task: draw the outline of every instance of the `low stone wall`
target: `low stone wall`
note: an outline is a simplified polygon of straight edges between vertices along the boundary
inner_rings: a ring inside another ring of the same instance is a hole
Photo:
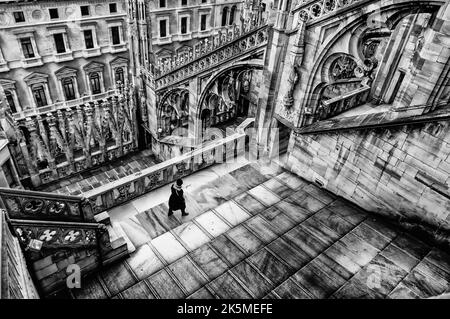
[[[450,227],[450,156],[450,125],[448,121],[429,123],[411,124],[396,127],[306,134],[291,137],[288,164],[289,169],[306,179],[321,185],[332,192],[349,200],[369,211],[385,215],[403,223],[430,226],[433,231],[440,230],[448,234]]]
[[[135,174],[125,177],[89,191],[83,194],[91,202],[94,213],[98,214],[106,210],[124,203],[130,200],[174,181],[179,178],[192,174],[194,172],[218,163],[223,163],[243,154],[246,150],[246,134],[243,129],[238,132],[216,142],[212,142],[200,149],[192,151],[174,158],[155,165]]]

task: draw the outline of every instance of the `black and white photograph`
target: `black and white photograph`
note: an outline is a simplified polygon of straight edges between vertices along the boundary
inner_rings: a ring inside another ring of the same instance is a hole
[[[111,303],[144,298],[148,309],[168,298],[166,314],[206,317],[262,314],[278,316],[287,300],[299,311],[306,300],[391,299],[450,299],[450,0],[0,0],[0,299],[73,300],[105,300]]]

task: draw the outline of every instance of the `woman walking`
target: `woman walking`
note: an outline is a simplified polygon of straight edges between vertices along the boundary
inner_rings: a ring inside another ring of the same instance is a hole
[[[175,184],[174,183],[171,187],[171,195],[169,199],[169,211],[168,216],[170,216],[174,213],[172,211],[181,210],[182,214],[182,216],[186,216],[189,214],[185,212],[186,206],[184,196],[184,191],[183,193],[182,187],[183,181],[180,179],[178,179]]]

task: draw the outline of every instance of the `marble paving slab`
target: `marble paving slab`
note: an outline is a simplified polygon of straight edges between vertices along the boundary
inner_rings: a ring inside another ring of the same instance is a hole
[[[366,224],[365,223],[361,223],[351,231],[354,234],[370,244],[371,245],[380,250],[384,248],[388,245],[390,241],[389,239]]]
[[[227,263],[218,256],[216,252],[208,245],[204,245],[191,253],[190,254],[192,259],[208,276],[211,280],[217,277],[225,272],[228,268]]]
[[[248,193],[267,206],[271,206],[275,204],[281,200],[282,199],[261,185],[258,186],[249,190]]]
[[[248,212],[253,215],[259,214],[261,212],[266,209],[266,208],[267,207],[248,193],[246,192],[239,195],[234,198],[234,201],[242,207]]]
[[[273,206],[261,213],[261,216],[265,218],[271,225],[272,226],[274,231],[277,235],[281,235],[283,234],[292,228],[296,225],[296,222],[283,213],[281,210],[274,206]]]
[[[246,253],[246,255],[250,255],[263,246],[263,242],[257,237],[247,229],[241,225],[234,228],[227,232],[227,237],[233,240],[233,242],[240,246]]]
[[[334,213],[326,208],[324,208],[315,214],[313,218],[318,221],[319,221],[330,229],[334,230],[337,235],[341,236],[345,234],[355,227],[353,225],[342,218],[338,215]]]
[[[231,228],[230,227],[229,225],[228,225],[212,211],[209,211],[199,216],[194,220],[199,224],[210,234],[214,237],[216,237],[222,234]]]
[[[337,199],[329,205],[328,205],[327,209],[338,215],[345,220],[355,226],[361,223],[365,219],[367,218],[368,214],[360,209],[350,205],[341,199]]]
[[[387,298],[392,299],[417,299],[421,297],[415,293],[402,283],[400,283],[388,296]]]
[[[260,174],[264,176],[268,179],[276,176],[284,172],[284,169],[272,161],[266,163],[261,161],[260,161],[256,163],[252,163],[251,166],[257,170]]]
[[[281,198],[284,198],[289,196],[294,193],[294,189],[291,188],[277,179],[276,178],[272,178],[262,184],[265,187]]]
[[[348,253],[345,248],[340,242],[336,242],[323,253],[329,258],[334,261],[341,266],[346,269],[349,273],[354,274],[358,272],[361,268],[361,266],[355,262],[353,257],[349,257]]]
[[[262,249],[251,256],[247,259],[250,262],[263,273],[276,285],[280,284],[289,277],[292,273],[294,269],[291,268],[266,249]]]
[[[168,268],[172,272],[179,282],[183,287],[187,293],[189,295],[200,288],[208,282],[208,278],[203,276],[202,274],[190,260],[187,256],[182,258],[171,264]]]
[[[317,266],[314,261],[311,262],[293,275],[293,279],[305,290],[317,298],[323,299],[328,297],[342,285],[346,282],[344,279],[338,276],[330,276],[321,268]]]
[[[439,267],[446,272],[450,277],[450,254],[444,252],[435,248],[433,248],[425,258],[425,259],[433,264],[438,267]]]
[[[111,295],[113,296],[117,294],[131,286],[137,283],[137,281],[132,274],[127,268],[124,264],[120,263],[121,264],[115,264],[113,265],[105,271],[100,274],[100,276]]]
[[[309,256],[314,258],[318,255],[330,245],[321,239],[317,237],[306,227],[301,224],[299,225],[283,235],[282,238],[289,242],[294,244],[309,255]]]
[[[350,281],[356,281],[359,287],[364,285],[378,293],[386,297],[401,281],[408,273],[381,255],[377,255],[369,264],[361,269]]]
[[[267,294],[274,287],[273,283],[268,282],[264,277],[255,270],[250,264],[246,262],[242,262],[230,271],[243,283],[252,293],[255,298],[261,298]]]
[[[136,216],[119,222],[121,227],[132,243],[136,248],[138,248],[152,239],[150,235],[140,223]]]
[[[312,196],[307,192],[305,190],[301,189],[302,190],[297,191],[292,195],[287,198],[292,199],[298,203],[298,206],[302,207],[312,213],[314,213],[320,210],[326,206],[327,204],[324,203],[318,199]]]
[[[227,272],[221,276],[212,281],[209,285],[216,295],[223,299],[249,299],[253,297],[236,281],[236,279]]]
[[[380,251],[360,238],[356,236],[351,233],[346,234],[339,242],[347,249],[347,255],[353,258],[354,261],[361,266],[368,264],[377,254]]]
[[[231,176],[238,182],[247,189],[249,189],[257,186],[266,181],[267,181],[268,178],[263,175],[251,165],[247,165],[240,168],[229,173],[230,177]]]
[[[322,225],[318,220],[313,217],[317,217],[315,215],[313,216],[302,223],[303,226],[308,228],[308,232],[314,235],[314,236],[322,241],[328,245],[331,245],[340,238],[340,235],[332,229]]]
[[[259,239],[260,239],[265,243],[269,243],[276,239],[278,236],[274,231],[271,225],[263,218],[259,215],[258,215],[254,217],[245,222],[245,223],[252,232],[257,235]]]
[[[381,255],[386,258],[393,262],[394,264],[408,272],[409,272],[421,261],[401,249],[395,245],[391,243],[381,251]]]
[[[202,287],[194,293],[187,297],[187,299],[216,299],[215,297],[207,288],[203,287]]]
[[[154,215],[152,210],[151,210],[140,213],[136,215],[136,217],[139,222],[139,223],[146,231],[150,237],[151,238],[155,238],[162,234],[166,232],[171,229],[165,227],[166,223],[161,217],[157,216]]]
[[[228,262],[232,265],[235,265],[243,259],[245,258],[245,254],[229,239],[223,235],[221,235],[212,241],[211,244],[225,259]]]
[[[310,216],[312,215],[312,212],[310,211],[306,208],[298,201],[295,198],[289,197],[282,200],[272,207],[275,207],[282,212],[292,220],[296,223],[299,223],[305,220]]]
[[[162,299],[178,299],[186,297],[182,290],[168,273],[166,269],[163,269],[158,272],[145,280],[158,294]]]
[[[294,269],[299,269],[308,263],[312,258],[306,253],[295,245],[289,241],[287,241],[283,238],[279,238],[267,246],[274,255],[285,262],[289,266]]]
[[[307,292],[298,285],[292,280],[288,279],[280,285],[273,291],[283,299],[312,299],[313,297]]]
[[[228,200],[248,190],[251,187],[249,187],[232,177],[231,173],[219,177],[213,181],[209,185],[217,189],[219,195]]]
[[[296,175],[286,171],[276,176],[275,178],[287,185],[293,190],[297,190],[306,186],[310,183],[306,181],[297,176]]]
[[[183,246],[170,232],[167,232],[155,238],[150,242],[153,246],[165,260],[166,262],[170,263],[187,254],[187,250]]]
[[[247,213],[235,203],[232,201],[228,201],[214,209],[215,212],[226,220],[230,225],[235,226],[250,218],[252,216]]]
[[[150,247],[150,246],[145,244],[140,247],[125,260],[139,280],[142,280],[148,277],[163,268],[164,264]]]
[[[108,297],[107,293],[104,290],[99,280],[98,276],[90,276],[83,279],[83,284],[81,288],[72,290],[73,295],[78,299],[107,299]]]
[[[136,284],[125,290],[120,293],[122,299],[156,299],[156,298],[145,283],[144,281],[141,281]]]
[[[181,225],[173,229],[173,233],[177,235],[181,240],[184,244],[185,248],[186,246],[189,251],[195,250],[197,248],[210,241],[210,238],[196,225],[192,222],[188,222]]]

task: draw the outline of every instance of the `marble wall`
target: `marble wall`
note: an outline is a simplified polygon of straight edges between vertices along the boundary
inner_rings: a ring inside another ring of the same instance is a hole
[[[288,164],[291,170],[306,179],[321,184],[325,188],[353,202],[371,212],[382,214],[400,220],[410,220],[450,231],[450,123],[443,121],[434,123],[407,125],[398,127],[348,131],[324,134],[299,135],[291,138],[292,149],[289,155]]]

